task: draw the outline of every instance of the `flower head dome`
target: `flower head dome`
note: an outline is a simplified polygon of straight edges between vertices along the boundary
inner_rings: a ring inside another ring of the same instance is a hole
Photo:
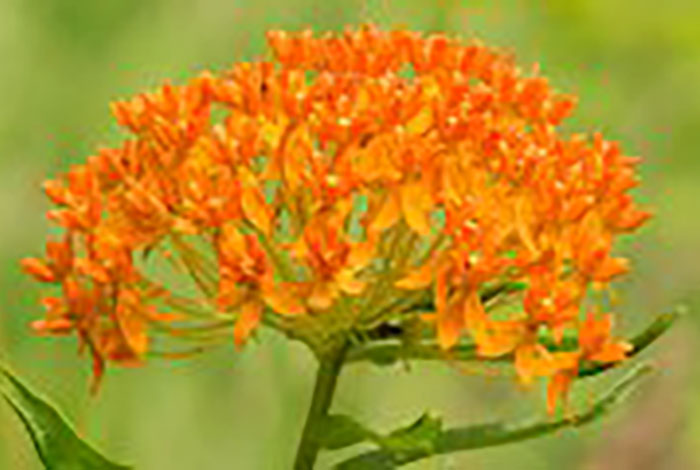
[[[638,184],[635,167],[638,161],[599,135],[563,134],[558,127],[574,109],[575,97],[554,91],[543,76],[523,74],[510,55],[484,45],[439,34],[426,36],[406,30],[385,31],[368,26],[342,33],[268,32],[271,61],[239,63],[219,74],[204,73],[182,85],[165,84],[158,90],[112,104],[114,116],[127,133],[121,146],[102,150],[44,186],[55,206],[48,217],[64,229],[64,237],[48,242],[45,259],[25,259],[24,268],[37,279],[58,286],[59,295],[45,298],[46,319],[34,323],[35,329],[52,334],[75,333],[91,351],[98,376],[105,361],[140,362],[156,332],[179,337],[232,328],[234,341],[241,346],[263,321],[317,348],[337,334],[364,334],[387,322],[420,316],[445,350],[470,337],[484,357],[513,354],[519,377],[553,376],[551,402],[566,389],[567,378],[581,360],[617,361],[625,356],[626,344],[610,339],[610,314],[601,314],[584,301],[588,287],[604,285],[628,271],[628,262],[611,252],[616,235],[637,229],[650,215],[638,208],[628,191]],[[158,256],[193,278],[197,291],[170,284],[142,260]],[[579,346],[567,352],[552,351],[539,340],[543,331],[558,339],[566,329],[580,332]],[[520,285],[518,293],[504,287]],[[504,297],[510,308],[499,308]]]

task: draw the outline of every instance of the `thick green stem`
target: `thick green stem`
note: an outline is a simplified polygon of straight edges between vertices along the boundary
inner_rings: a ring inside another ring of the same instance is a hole
[[[348,347],[347,341],[344,340],[339,344],[319,357],[319,366],[310,406],[306,419],[300,443],[297,449],[297,453],[294,465],[294,470],[312,470],[321,447],[318,438],[318,429],[322,424],[329,410],[335,390],[339,374],[343,365]]]

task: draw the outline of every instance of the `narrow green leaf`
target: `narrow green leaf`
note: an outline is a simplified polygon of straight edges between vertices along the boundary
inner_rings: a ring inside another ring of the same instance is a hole
[[[389,435],[380,437],[375,440],[383,449],[392,455],[394,459],[400,461],[411,458],[411,456],[418,454],[431,454],[435,452],[435,445],[442,431],[442,420],[426,413],[410,425],[392,432]]]
[[[342,462],[335,468],[339,470],[390,470],[411,462],[436,455],[511,443],[539,437],[569,427],[577,428],[591,422],[609,413],[617,404],[621,403],[632,387],[654,369],[648,365],[642,365],[615,386],[602,398],[586,410],[566,419],[515,425],[503,423],[491,423],[451,429],[443,431],[433,425],[433,437],[426,433],[421,435],[430,441],[429,445],[422,441],[414,447],[405,446],[398,452],[386,445],[379,449],[365,453]]]
[[[93,470],[97,469],[112,470],[126,470],[130,468],[110,462],[87,443],[79,438],[72,429],[52,406],[35,395],[4,367],[0,366],[0,392],[19,417],[27,430],[43,464],[47,470]]]
[[[373,440],[377,437],[373,432],[367,429],[352,418],[346,415],[334,414],[326,417],[318,428],[318,432],[316,438],[323,448],[331,450],[336,450],[368,440]]]

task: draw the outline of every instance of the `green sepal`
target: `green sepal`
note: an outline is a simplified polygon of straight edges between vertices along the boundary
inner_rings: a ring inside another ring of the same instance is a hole
[[[340,414],[333,414],[325,417],[323,421],[318,426],[315,437],[324,449],[335,450],[354,445],[369,440],[375,440],[378,436],[349,416]]]
[[[77,436],[73,430],[55,409],[45,401],[35,395],[12,374],[0,365],[0,393],[16,413],[23,423],[42,462],[47,470],[127,470],[131,467],[116,464],[110,461],[99,453],[89,444]]]

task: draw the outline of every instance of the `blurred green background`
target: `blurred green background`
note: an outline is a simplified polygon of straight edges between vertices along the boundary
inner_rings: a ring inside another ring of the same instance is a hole
[[[0,15],[0,361],[8,364],[35,389],[58,405],[80,430],[115,460],[134,464],[136,469],[289,469],[309,397],[314,368],[311,356],[300,347],[268,333],[240,354],[230,346],[181,363],[155,360],[141,369],[110,369],[99,397],[88,397],[89,360],[76,357],[74,339],[46,339],[33,336],[26,325],[41,316],[40,288],[19,272],[18,259],[41,252],[48,227],[43,213],[47,206],[39,187],[43,179],[85,158],[97,146],[116,142],[119,135],[108,112],[108,102],[155,86],[168,77],[179,81],[204,69],[222,69],[234,61],[255,59],[264,53],[264,32],[271,28],[327,30],[369,21],[385,26],[405,26],[423,31],[446,30],[513,50],[524,67],[537,60],[556,87],[580,95],[580,106],[569,128],[588,131],[602,129],[607,137],[621,140],[627,153],[645,157],[639,198],[654,207],[657,216],[635,239],[623,241],[619,249],[633,259],[635,269],[621,287],[620,331],[635,331],[656,314],[684,300],[692,313],[648,353],[662,370],[623,410],[602,423],[531,442],[438,458],[406,467],[412,469],[700,469],[700,377],[698,373],[700,288],[700,2],[693,0],[430,1],[424,0],[261,0],[251,1],[199,0],[1,0]],[[381,431],[412,421],[427,409],[443,415],[448,424],[545,414],[542,387],[521,391],[508,377],[488,379],[433,363],[410,371],[353,366],[341,378],[335,409],[352,413]],[[0,469],[37,469],[41,466],[17,418],[0,402]],[[610,377],[578,385],[576,393],[585,403]],[[324,454],[318,468],[328,468],[335,458]]]

